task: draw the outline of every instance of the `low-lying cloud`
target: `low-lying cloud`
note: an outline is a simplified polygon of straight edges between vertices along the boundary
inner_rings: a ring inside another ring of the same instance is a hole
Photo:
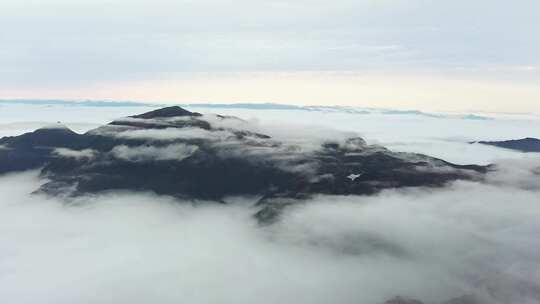
[[[54,152],[54,154],[60,157],[70,158],[77,159],[94,159],[98,152],[94,150],[91,149],[75,150],[67,148],[56,148],[53,152]]]
[[[164,147],[144,146],[139,146],[131,147],[124,145],[117,146],[110,152],[116,157],[124,160],[133,161],[145,161],[168,160],[174,160],[179,161],[189,157],[198,150],[197,146],[182,144],[172,144]]]
[[[226,146],[219,146],[223,158],[247,155],[262,162],[269,157],[293,157],[283,164],[294,162],[294,153],[309,153],[329,138],[340,143],[359,132],[370,143],[380,143],[394,150],[425,153],[458,163],[496,163],[496,171],[490,173],[484,182],[458,182],[441,189],[415,189],[386,191],[376,196],[319,196],[286,208],[278,222],[262,227],[254,218],[256,198],[227,198],[227,204],[186,201],[145,193],[117,192],[78,198],[68,201],[30,194],[44,182],[35,171],[0,177],[0,300],[11,303],[212,303],[379,304],[397,295],[420,299],[426,304],[439,304],[456,297],[473,294],[491,304],[540,303],[540,223],[540,160],[537,154],[526,154],[482,145],[469,145],[468,141],[509,139],[530,136],[540,127],[537,121],[519,121],[507,120],[450,122],[444,119],[361,116],[324,113],[228,111],[224,113],[252,119],[245,121],[207,116],[212,126],[225,129],[216,133],[192,128],[136,131],[125,127],[123,135],[135,140],[163,141],[156,145],[120,146],[111,151],[116,156],[133,162],[186,157],[195,152],[188,146],[175,143],[177,138],[202,139],[218,145],[223,137],[232,138]],[[246,150],[228,129],[238,127],[273,136],[253,150]],[[91,151],[57,150],[58,157],[90,157]],[[111,110],[90,112],[98,123],[113,120]],[[4,134],[20,134],[26,127],[9,125]],[[25,116],[50,117],[29,109],[24,108]],[[265,142],[284,141],[284,146],[264,146]],[[115,116],[137,113],[142,110],[123,110]],[[310,164],[298,164],[298,168],[308,173]],[[54,110],[57,115],[71,116],[72,112]],[[288,150],[293,145],[299,150]]]
[[[443,189],[416,189],[387,191],[372,197],[348,196],[320,196],[288,208],[276,224],[261,227],[252,215],[257,211],[252,198],[229,198],[226,205],[204,202],[180,201],[167,197],[123,192],[78,198],[68,202],[29,193],[42,183],[36,171],[0,177],[0,191],[3,195],[0,206],[0,298],[11,303],[267,303],[380,303],[397,295],[417,298],[429,303],[439,303],[466,294],[473,294],[491,303],[538,303],[540,299],[540,260],[539,187],[519,187],[523,179],[538,180],[536,169],[540,162],[532,161],[522,162],[512,161],[520,165],[507,166],[504,175],[491,175],[496,183],[459,182]],[[506,183],[500,179],[515,167],[520,178],[509,178]]]
[[[225,139],[234,135],[232,133],[225,131],[209,131],[201,128],[191,127],[185,128],[176,128],[154,129],[147,129],[127,130],[113,135],[120,138],[131,139],[141,139],[155,141],[169,141],[179,139],[194,139],[217,140]]]

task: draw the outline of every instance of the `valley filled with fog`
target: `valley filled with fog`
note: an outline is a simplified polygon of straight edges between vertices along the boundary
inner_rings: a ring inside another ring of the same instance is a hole
[[[248,121],[251,130],[269,135],[274,139],[295,144],[307,150],[328,140],[357,136],[395,151],[422,153],[458,164],[496,165],[483,182],[457,181],[443,188],[386,190],[374,196],[335,196],[321,195],[286,209],[278,221],[269,225],[262,225],[252,216],[257,210],[255,197],[229,197],[223,205],[205,201],[182,200],[150,193],[120,191],[84,196],[68,201],[31,192],[47,181],[36,170],[0,176],[0,298],[7,303],[310,303],[379,304],[398,295],[418,299],[426,303],[442,303],[464,295],[473,295],[485,303],[539,303],[540,296],[540,153],[523,153],[470,142],[515,139],[540,136],[540,117],[521,115],[495,114],[484,117],[433,116],[414,113],[383,113],[355,114],[333,111],[227,109],[189,107],[193,111],[237,116]],[[0,109],[0,137],[23,134],[59,121],[81,134],[117,118],[149,111],[152,107],[92,107],[53,105],[19,105],[1,104]]]

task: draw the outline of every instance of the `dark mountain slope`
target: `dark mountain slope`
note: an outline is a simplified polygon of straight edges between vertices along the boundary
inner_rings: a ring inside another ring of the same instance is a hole
[[[312,194],[363,195],[375,193],[383,189],[405,187],[438,187],[455,180],[481,178],[487,167],[477,166],[460,166],[424,155],[392,152],[382,146],[368,145],[360,138],[353,138],[343,141],[328,141],[313,151],[293,144],[276,141],[269,136],[252,131],[246,122],[238,118],[223,116],[206,116],[177,107],[169,107],[163,109],[120,119],[81,135],[61,127],[40,129],[20,136],[0,139],[0,173],[43,167],[42,174],[51,180],[39,190],[54,195],[60,194],[79,195],[110,190],[148,191],[183,198],[221,201],[230,195],[258,195],[262,197],[260,204],[267,206],[262,212],[270,216],[292,198],[302,198]]]
[[[540,152],[540,139],[534,138],[525,138],[516,140],[498,141],[480,141],[475,143],[477,143],[494,146],[502,148],[510,149],[519,151],[524,152]]]

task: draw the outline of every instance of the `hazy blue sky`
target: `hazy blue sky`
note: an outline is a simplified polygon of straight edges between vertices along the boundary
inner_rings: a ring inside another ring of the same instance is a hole
[[[151,1],[133,0],[1,0],[0,8],[0,98],[18,97],[127,99],[190,102],[281,102],[301,104],[334,104],[452,110],[525,111],[540,112],[540,0],[503,1],[499,0],[336,0],[332,1],[216,0],[155,0]]]

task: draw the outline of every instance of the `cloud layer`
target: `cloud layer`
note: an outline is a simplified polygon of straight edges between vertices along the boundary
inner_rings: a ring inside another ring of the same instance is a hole
[[[465,294],[474,294],[493,303],[537,303],[540,298],[540,260],[537,255],[540,245],[538,241],[540,208],[536,201],[540,191],[517,188],[510,182],[497,186],[458,182],[448,189],[429,190],[388,191],[374,197],[320,197],[287,210],[279,223],[264,227],[258,226],[252,215],[256,211],[251,198],[229,198],[226,205],[198,202],[183,202],[147,194],[112,193],[95,197],[82,197],[68,204],[58,200],[29,194],[41,181],[31,172],[0,177],[0,188],[4,197],[0,206],[0,245],[0,297],[16,303],[104,303],[117,302],[146,303],[150,301],[168,302],[213,303],[379,303],[396,295],[415,297],[432,304]]]
[[[530,120],[510,120],[470,121],[407,116],[365,116],[322,113],[231,111],[226,113],[253,118],[241,123],[277,139],[301,145],[305,149],[324,138],[338,139],[355,131],[366,135],[369,142],[389,143],[395,148],[417,152],[432,152],[447,159],[468,162],[495,162],[499,171],[488,174],[487,183],[459,182],[442,189],[412,189],[401,191],[387,191],[372,197],[320,196],[286,209],[281,220],[270,226],[260,226],[254,218],[256,197],[231,197],[222,205],[201,201],[181,201],[151,194],[118,192],[79,198],[69,201],[29,194],[45,181],[35,171],[0,177],[0,298],[12,303],[179,303],[299,303],[378,304],[397,295],[416,298],[434,304],[467,294],[473,294],[491,304],[521,303],[531,304],[540,302],[539,234],[540,160],[536,154],[526,154],[467,144],[470,139],[517,136],[538,129],[538,122]],[[127,152],[154,158],[167,154],[167,145],[156,151],[143,147]],[[84,114],[90,121],[104,120],[111,114],[104,109]],[[19,123],[5,127],[4,132],[17,132],[33,124]],[[62,157],[80,157],[82,152],[60,151]],[[43,116],[34,108],[26,108],[25,115]],[[71,117],[80,123],[84,117]],[[71,115],[68,111],[57,115]]]
[[[137,162],[142,161],[146,162],[150,161],[169,160],[173,160],[180,161],[190,156],[198,150],[197,146],[181,144],[172,144],[164,147],[140,146],[131,147],[124,145],[116,146],[111,152],[115,157],[126,160]]]

